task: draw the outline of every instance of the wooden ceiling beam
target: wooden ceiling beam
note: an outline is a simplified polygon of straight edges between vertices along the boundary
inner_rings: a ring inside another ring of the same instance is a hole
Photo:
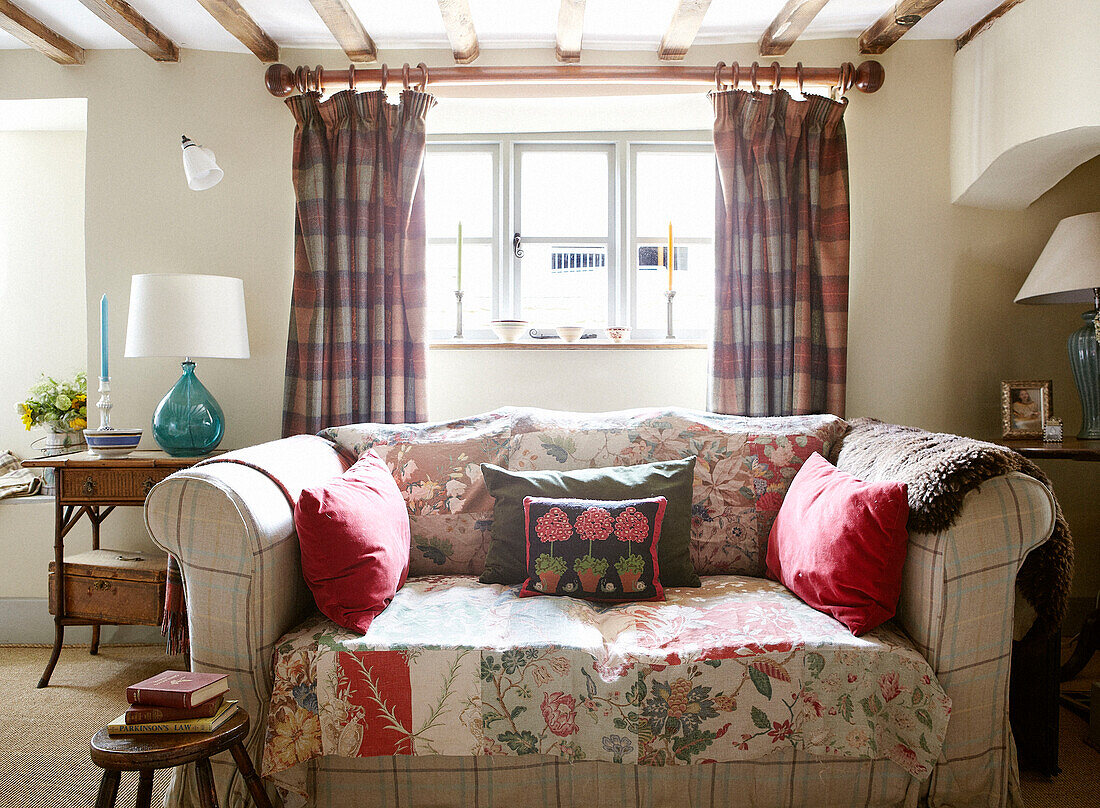
[[[244,45],[263,62],[277,62],[279,58],[279,47],[260,27],[236,0],[197,0],[217,22]]]
[[[584,13],[586,0],[561,0],[559,10],[556,43],[556,56],[559,62],[574,63],[580,61]]]
[[[777,56],[784,55],[829,0],[788,0],[763,34],[759,47],[762,56]]]
[[[469,64],[478,58],[480,50],[476,33],[473,23],[468,0],[437,0],[443,21],[452,49],[454,59],[457,64]]]
[[[940,4],[943,0],[898,0],[874,23],[863,32],[859,38],[859,46],[861,54],[881,54],[902,37],[929,12]]]
[[[346,54],[352,62],[367,63],[377,61],[377,52],[375,44],[357,15],[351,7],[348,0],[309,0],[313,7]]]
[[[84,50],[60,35],[7,0],[0,0],[0,28],[59,64],[66,65],[75,65],[84,64],[85,60]]]
[[[712,0],[680,0],[667,29],[659,45],[658,58],[664,61],[678,61],[683,60],[694,39]]]
[[[80,0],[81,3],[117,32],[156,61],[167,62],[179,62],[179,48],[175,43],[154,26],[124,0]]]
[[[966,45],[977,36],[992,26],[994,22],[1024,0],[1005,0],[1004,2],[972,26],[955,40],[956,52]]]

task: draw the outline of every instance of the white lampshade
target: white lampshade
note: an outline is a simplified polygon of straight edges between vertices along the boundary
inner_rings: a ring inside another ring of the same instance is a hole
[[[243,284],[240,278],[209,275],[175,274],[139,274],[132,277],[125,350],[125,357],[144,357],[161,356],[184,357],[249,358],[249,352]]]
[[[1093,303],[1095,289],[1100,287],[1100,211],[1068,217],[1059,223],[1015,299],[1015,302],[1028,304]]]
[[[186,136],[183,136],[182,148],[184,169],[188,187],[193,190],[199,191],[209,189],[218,183],[223,177],[224,173],[215,160],[214,154],[210,149],[197,145]]]

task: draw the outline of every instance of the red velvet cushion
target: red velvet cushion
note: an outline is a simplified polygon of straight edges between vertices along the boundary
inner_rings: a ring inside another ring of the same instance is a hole
[[[783,501],[770,534],[766,560],[768,576],[781,582],[809,606],[834,616],[858,637],[894,616],[900,593],[908,536],[906,524],[908,516],[907,487],[904,483],[868,483],[837,469],[815,452],[797,472]]]
[[[294,519],[301,549],[303,575],[322,613],[344,628],[365,633],[376,615],[381,612],[404,583],[409,569],[410,529],[407,507],[387,466],[373,453],[366,453],[343,474],[321,485],[303,490],[295,508]]]

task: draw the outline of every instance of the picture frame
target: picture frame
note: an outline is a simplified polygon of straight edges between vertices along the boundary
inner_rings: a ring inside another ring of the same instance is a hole
[[[1004,438],[1042,438],[1044,423],[1053,415],[1052,406],[1052,380],[1018,380],[1002,381],[1001,386],[1002,431]]]

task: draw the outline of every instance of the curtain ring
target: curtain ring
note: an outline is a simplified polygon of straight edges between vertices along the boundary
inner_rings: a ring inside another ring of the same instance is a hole
[[[319,96],[322,92],[324,70],[322,65],[317,65],[314,74],[314,90]]]
[[[385,92],[388,81],[389,70],[387,64],[383,63],[380,68],[381,72],[380,87],[380,92]]]
[[[410,67],[408,63],[404,63],[403,67],[401,72],[402,78],[403,89],[406,90],[410,89],[410,82],[409,78],[410,72]]]
[[[349,64],[349,71],[348,76],[349,90],[354,93],[356,88],[356,84],[355,67],[354,63]]]
[[[719,61],[716,66],[714,75],[715,81],[716,91],[720,92],[724,89],[721,80],[721,72],[725,65],[724,61]]]
[[[300,66],[295,70],[294,75],[295,85],[298,91],[303,94],[308,92],[308,68],[304,66]]]
[[[423,62],[419,62],[417,67],[421,72],[422,77],[420,82],[416,85],[418,90],[425,91],[428,83],[428,66]]]
[[[853,87],[855,75],[855,66],[850,61],[843,64],[846,70],[845,86],[842,91],[845,93]]]
[[[798,62],[796,66],[796,76],[798,89],[801,96],[805,97],[804,86],[804,71],[802,62]]]
[[[779,61],[773,61],[772,66],[774,73],[773,83],[771,88],[773,93],[779,90],[781,82],[781,69]]]
[[[758,87],[757,76],[758,64],[755,60],[752,64],[750,72],[750,80],[753,91],[757,92],[759,88]]]
[[[732,87],[735,90],[739,87],[739,64],[736,60],[735,62],[733,62],[731,67]]]

